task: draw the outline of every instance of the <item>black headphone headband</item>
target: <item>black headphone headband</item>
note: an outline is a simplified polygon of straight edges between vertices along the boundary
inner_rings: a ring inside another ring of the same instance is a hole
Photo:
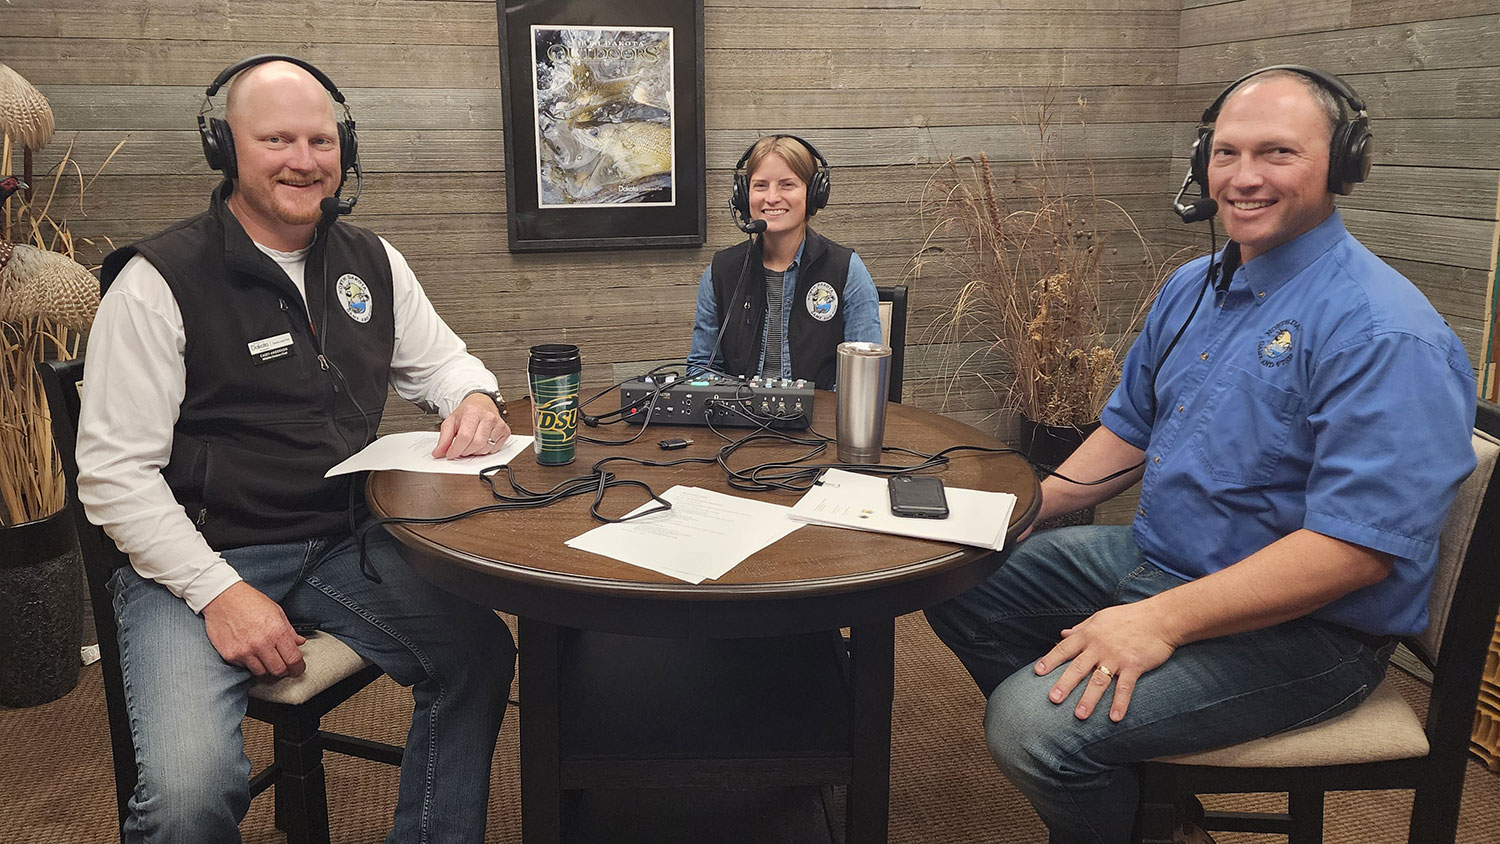
[[[237,164],[232,133],[226,119],[208,116],[213,108],[212,98],[222,86],[244,70],[266,63],[279,61],[293,64],[302,68],[312,75],[343,109],[345,118],[337,123],[342,172],[346,173],[353,168],[358,173],[358,151],[356,126],[343,94],[326,74],[308,62],[293,56],[277,54],[261,54],[244,59],[225,68],[205,90],[205,97],[197,118],[205,159],[211,169],[222,171],[230,179],[237,177]]]
[[[1212,123],[1216,118],[1226,99],[1244,82],[1256,76],[1273,71],[1289,71],[1310,79],[1349,104],[1355,115],[1362,115],[1367,111],[1364,102],[1350,86],[1337,76],[1304,66],[1286,64],[1260,68],[1241,76],[1223,90],[1215,100],[1203,113],[1200,122],[1206,124]]]
[[[1255,76],[1274,71],[1285,71],[1297,74],[1313,81],[1318,86],[1339,98],[1352,109],[1352,114],[1340,116],[1330,141],[1327,187],[1333,194],[1348,194],[1354,185],[1367,177],[1372,161],[1373,146],[1366,106],[1357,93],[1339,77],[1315,69],[1297,65],[1276,65],[1257,69],[1240,77],[1224,89],[1202,115],[1191,154],[1190,177],[1184,188],[1195,181],[1207,192],[1214,125],[1225,101],[1241,84]]]
[[[281,61],[294,64],[308,71],[329,93],[335,101],[342,105],[346,105],[344,96],[330,78],[315,66],[304,60],[292,56],[276,54],[261,54],[244,59],[224,69],[206,90],[206,97],[213,97],[221,87],[240,72],[251,67],[275,61]]]
[[[749,146],[736,163],[735,169],[740,170],[744,168],[757,145],[767,137],[775,139],[787,139],[796,141],[808,150],[811,155],[815,158],[821,168],[826,170],[830,167],[823,155],[809,142],[799,136],[788,134],[775,134],[758,139]]]
[[[736,163],[732,196],[730,200],[731,207],[741,213],[748,222],[750,216],[749,201],[749,178],[744,169],[755,149],[766,138],[794,140],[807,149],[818,163],[807,187],[807,215],[812,216],[827,204],[831,188],[830,167],[823,155],[808,141],[798,136],[789,134],[776,134],[759,138],[748,147]]]

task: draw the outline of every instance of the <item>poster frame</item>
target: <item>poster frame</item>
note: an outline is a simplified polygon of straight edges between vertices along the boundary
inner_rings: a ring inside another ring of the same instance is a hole
[[[630,4],[600,0],[497,0],[508,243],[511,252],[702,246],[707,240],[704,100],[704,9],[702,0],[634,0]],[[639,205],[628,203],[575,207],[543,206],[540,200],[539,118],[532,60],[532,26],[560,29],[627,29],[672,28],[671,149],[671,203]]]

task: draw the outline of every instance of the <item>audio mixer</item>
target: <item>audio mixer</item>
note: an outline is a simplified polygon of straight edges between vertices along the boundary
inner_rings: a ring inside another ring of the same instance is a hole
[[[776,429],[804,429],[809,426],[814,404],[814,385],[801,379],[753,378],[747,381],[711,376],[688,378],[665,375],[637,378],[620,386],[622,417],[628,423],[643,424],[649,415],[652,423],[725,427],[768,427]],[[656,392],[654,406],[651,397]]]

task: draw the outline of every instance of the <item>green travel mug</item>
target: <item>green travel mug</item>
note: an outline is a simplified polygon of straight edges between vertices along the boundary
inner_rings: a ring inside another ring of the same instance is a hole
[[[578,346],[569,344],[547,344],[531,347],[528,372],[532,401],[534,452],[538,463],[544,465],[563,465],[571,463],[575,457],[575,440],[577,427],[581,364]]]

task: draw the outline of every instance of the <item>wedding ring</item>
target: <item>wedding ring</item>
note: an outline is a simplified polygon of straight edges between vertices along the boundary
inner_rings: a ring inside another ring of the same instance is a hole
[[[487,441],[489,445],[493,447],[497,444],[497,440],[494,438],[488,438]]]
[[[1095,670],[1095,673],[1103,674],[1107,679],[1112,679],[1115,673],[1102,665],[1098,665]]]

